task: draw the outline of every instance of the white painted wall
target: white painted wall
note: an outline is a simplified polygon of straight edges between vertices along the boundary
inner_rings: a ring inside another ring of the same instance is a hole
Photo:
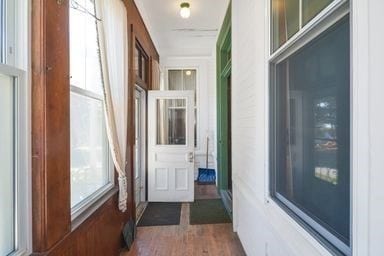
[[[329,255],[331,254],[268,197],[268,91],[267,68],[268,23],[267,0],[232,0],[232,93],[232,124],[233,162],[234,226],[248,255],[293,256]],[[351,0],[352,10],[352,92],[352,127],[353,231],[353,254],[361,256],[375,256],[384,255],[384,185],[383,156],[384,148],[384,117],[381,110],[384,109],[384,85],[383,78],[384,42],[383,17],[384,4],[383,0]]]
[[[161,64],[164,82],[163,88],[167,88],[168,80],[167,69],[197,69],[197,96],[198,116],[197,120],[198,132],[198,144],[195,150],[195,180],[197,177],[199,167],[206,167],[206,138],[209,137],[209,168],[216,168],[216,121],[216,65],[215,56],[203,56],[201,57],[161,57]]]

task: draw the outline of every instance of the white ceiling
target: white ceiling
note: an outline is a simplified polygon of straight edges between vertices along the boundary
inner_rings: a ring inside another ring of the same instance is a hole
[[[161,57],[174,56],[211,56],[215,48],[217,37],[229,3],[229,0],[135,0],[136,3]],[[189,19],[182,19],[179,14],[181,2],[189,2],[191,6],[191,15]]]

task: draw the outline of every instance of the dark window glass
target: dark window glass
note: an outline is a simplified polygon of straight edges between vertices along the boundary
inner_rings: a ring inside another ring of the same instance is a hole
[[[299,23],[300,17],[300,0],[272,0],[272,50],[274,51],[277,49],[297,32],[299,31],[300,25],[300,21]]]
[[[136,46],[134,56],[134,69],[136,76],[140,77],[140,51]]]
[[[274,196],[299,216],[311,227],[344,253],[349,254],[350,242],[350,83],[349,22],[348,18],[344,18],[300,50],[275,66],[274,71],[276,79],[272,95],[272,126],[273,130],[272,141],[272,163],[274,182],[272,186]]]
[[[303,25],[304,25],[310,21],[313,18],[326,7],[331,3],[334,1],[332,0],[315,0],[317,1],[311,0],[302,0]]]

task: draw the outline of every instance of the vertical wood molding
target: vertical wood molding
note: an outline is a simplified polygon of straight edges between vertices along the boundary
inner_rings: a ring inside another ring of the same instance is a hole
[[[32,138],[32,147],[33,235],[33,247],[35,252],[41,252],[46,250],[61,239],[66,233],[70,232],[70,188],[69,177],[70,171],[69,100],[69,76],[68,1],[63,2],[60,6],[56,1],[42,0],[32,1]]]

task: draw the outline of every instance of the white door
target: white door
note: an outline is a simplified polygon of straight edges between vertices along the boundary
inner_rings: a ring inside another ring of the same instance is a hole
[[[136,88],[135,95],[135,137],[134,156],[135,156],[134,160],[135,194],[135,198],[136,208],[140,203],[145,201],[145,139],[144,141],[145,135],[145,129],[144,131],[145,123],[145,92]]]
[[[148,95],[148,200],[158,202],[190,202],[194,200],[194,91],[150,91]]]

